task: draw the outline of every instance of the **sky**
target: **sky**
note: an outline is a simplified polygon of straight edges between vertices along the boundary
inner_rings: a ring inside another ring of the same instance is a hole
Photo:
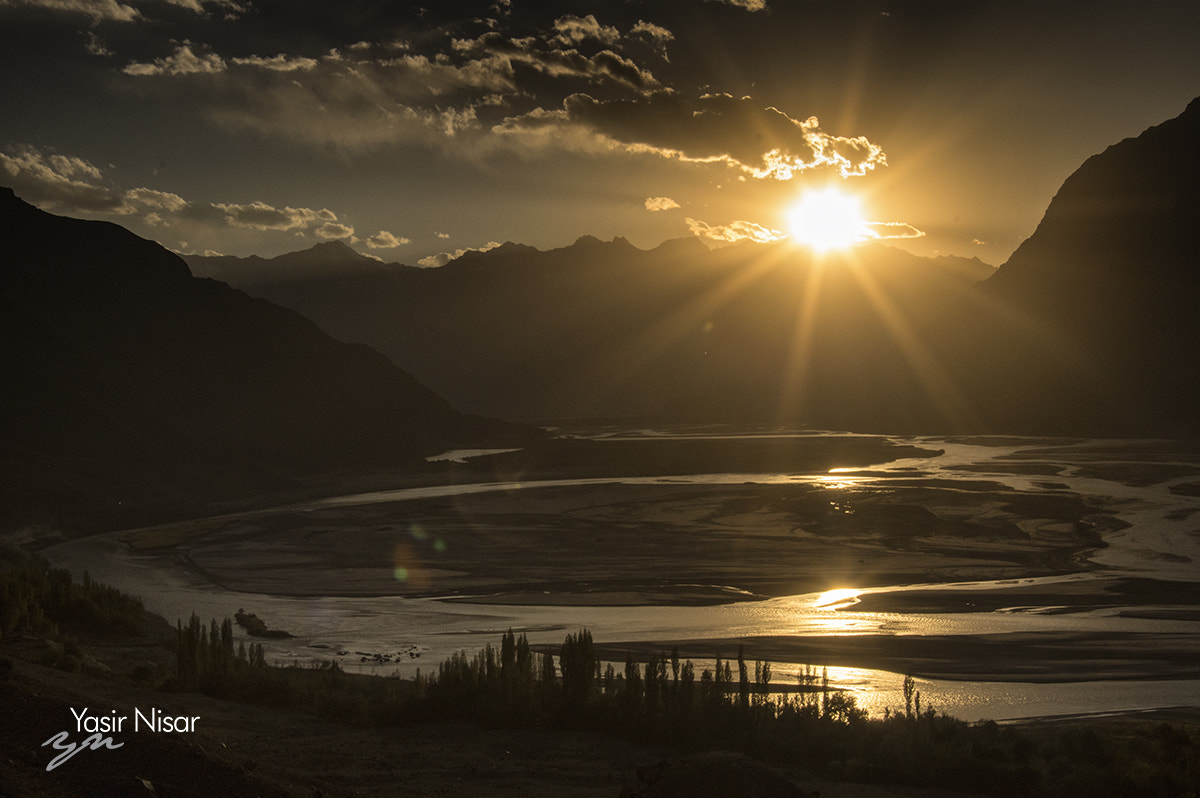
[[[1058,187],[1089,155],[1179,114],[1200,91],[1200,2],[849,0],[617,0],[606,2],[315,0],[0,0],[0,184],[54,214],[111,220],[181,253],[273,256],[334,239],[389,262],[435,267],[466,251],[513,241],[548,250],[584,236],[625,237],[641,249],[693,235],[715,246],[748,238],[773,241],[793,234],[790,210],[814,192],[834,190],[857,200],[863,236],[925,255],[975,256],[998,266],[1034,229]]]

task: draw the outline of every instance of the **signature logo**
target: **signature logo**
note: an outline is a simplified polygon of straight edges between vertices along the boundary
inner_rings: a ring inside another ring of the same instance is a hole
[[[86,707],[81,710],[70,708],[75,719],[76,733],[89,735],[80,742],[71,741],[71,731],[62,731],[46,740],[41,747],[49,746],[60,753],[52,759],[45,769],[49,772],[84,750],[115,749],[122,748],[125,742],[118,742],[110,735],[127,731],[126,726],[129,721],[133,732],[167,733],[194,732],[200,718],[196,716],[171,716],[157,708],[151,708],[147,713],[135,707],[133,716],[119,716],[114,709],[109,715],[93,715]]]
[[[124,742],[115,742],[111,737],[107,737],[98,732],[92,734],[80,743],[69,741],[69,731],[63,731],[51,737],[43,743],[42,748],[50,744],[55,749],[61,751],[46,767],[46,771],[51,771],[83,750],[97,750],[103,748],[116,749],[123,746]]]

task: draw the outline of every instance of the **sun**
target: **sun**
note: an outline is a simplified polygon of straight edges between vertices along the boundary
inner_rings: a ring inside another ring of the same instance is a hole
[[[824,252],[856,245],[867,238],[867,229],[858,200],[834,187],[806,192],[787,212],[787,219],[791,240],[819,252]]]

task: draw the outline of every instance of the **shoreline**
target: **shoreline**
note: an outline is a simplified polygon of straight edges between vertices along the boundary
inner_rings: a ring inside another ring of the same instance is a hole
[[[623,661],[630,653],[639,661],[677,649],[682,660],[704,660],[735,657],[743,645],[747,660],[884,671],[927,679],[961,682],[1004,682],[1038,684],[1123,681],[1200,680],[1200,640],[1194,635],[1158,635],[1107,633],[1063,633],[1048,632],[963,635],[813,635],[789,637],[752,636],[703,639],[692,638],[659,641],[597,642],[598,656],[609,661]]]
[[[509,627],[536,633],[545,650],[579,627],[574,618],[604,618],[598,640],[617,660],[681,647],[693,658],[734,655],[741,640],[752,658],[796,664],[825,663],[968,682],[1009,681],[1037,684],[1109,680],[1199,679],[1200,637],[1155,629],[1195,629],[1200,617],[1200,584],[1185,550],[1146,549],[1146,532],[1181,531],[1180,544],[1194,545],[1188,522],[1200,508],[1196,499],[1172,491],[1170,481],[1145,485],[1147,473],[1185,482],[1190,468],[1160,469],[1129,461],[1123,471],[1108,458],[1139,456],[1156,465],[1176,455],[1156,453],[1154,442],[1082,441],[939,439],[838,438],[819,447],[779,473],[723,474],[724,481],[691,482],[685,473],[632,478],[589,476],[546,485],[532,481],[555,472],[549,455],[511,486],[485,480],[514,475],[528,452],[506,453],[455,466],[460,485],[434,486],[432,496],[386,490],[115,533],[142,567],[190,565],[190,578],[240,594],[234,601],[298,636],[286,656],[296,660],[338,650],[400,651],[416,644],[428,661],[460,646],[473,652]],[[786,599],[838,589],[855,589],[854,604],[821,614],[822,634],[787,617]],[[307,626],[307,605],[326,613],[397,613],[399,628],[373,642],[369,624]],[[714,620],[711,638],[696,635],[708,618],[750,618],[761,606],[778,614],[778,621],[742,620],[728,633]],[[641,607],[666,619],[661,627],[637,626],[642,639],[627,638],[619,618],[636,618]],[[587,464],[593,472],[617,468],[632,449],[628,442],[610,442],[604,462]],[[671,456],[682,469],[681,454],[715,445],[667,441]],[[742,465],[762,441],[736,441]],[[775,459],[789,453],[784,438],[766,444]],[[670,632],[674,611],[688,618],[683,634]],[[902,629],[907,618],[931,623],[928,629]],[[859,460],[857,467],[839,465],[846,450]],[[974,623],[971,634],[938,632],[965,628]]]

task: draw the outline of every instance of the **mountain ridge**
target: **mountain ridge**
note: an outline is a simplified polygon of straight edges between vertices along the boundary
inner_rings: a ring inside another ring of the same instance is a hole
[[[1194,434],[1200,430],[1193,410],[1200,402],[1200,381],[1193,347],[1200,334],[1195,308],[1200,296],[1200,256],[1193,238],[1200,222],[1200,106],[1198,97],[1180,114],[1091,156],[1067,179],[1051,201],[1036,230],[980,289],[980,303],[972,310],[973,350],[987,350],[986,338],[1005,342],[992,349],[992,373],[971,376],[977,403],[986,404],[991,397],[1005,396],[1009,408],[995,407],[992,415],[1006,424],[1032,429],[1103,432],[1109,434]],[[949,357],[964,365],[969,355],[959,351]]]
[[[745,378],[776,392],[782,388],[765,361],[784,371],[788,357],[779,344],[794,337],[792,315],[802,306],[807,274],[826,273],[827,294],[862,317],[869,301],[856,281],[867,274],[919,324],[928,322],[917,298],[955,295],[993,271],[977,259],[927,259],[877,244],[828,259],[847,268],[819,266],[806,250],[788,245],[743,245],[711,250],[694,238],[667,241],[646,251],[619,237],[607,242],[584,235],[568,246],[544,251],[516,243],[468,254],[433,270],[391,269],[387,275],[290,280],[252,287],[256,292],[313,318],[340,338],[368,342],[415,372],[420,379],[471,412],[525,419],[608,416],[682,415],[689,418],[732,412],[739,418],[777,414],[766,397],[733,386]],[[765,362],[760,366],[735,350],[741,345],[758,351]],[[838,343],[831,338],[821,348],[831,351]],[[828,339],[830,323],[818,324]]]
[[[764,421],[871,431],[1019,432],[1045,434],[1193,434],[1198,425],[1191,408],[1200,404],[1200,383],[1191,349],[1200,332],[1193,308],[1200,294],[1200,270],[1192,238],[1200,220],[1200,97],[1178,116],[1094,154],[1063,182],[1033,234],[996,270],[969,258],[925,258],[871,246],[833,255],[823,267],[787,245],[737,245],[711,250],[693,238],[642,251],[620,238],[607,243],[588,235],[565,247],[544,251],[511,243],[486,251],[471,252],[438,268],[258,285],[254,291],[304,313],[340,337],[373,344],[464,409],[514,418],[645,417],[669,421]]]
[[[415,462],[430,454],[517,431],[512,426],[463,415],[373,349],[334,340],[297,313],[210,279],[193,278],[182,258],[114,224],[53,216],[21,201],[10,189],[0,191],[0,243],[6,254],[0,273],[0,368],[7,378],[0,422],[6,523],[43,515],[89,528],[156,515],[174,507],[287,487],[295,475]]]

